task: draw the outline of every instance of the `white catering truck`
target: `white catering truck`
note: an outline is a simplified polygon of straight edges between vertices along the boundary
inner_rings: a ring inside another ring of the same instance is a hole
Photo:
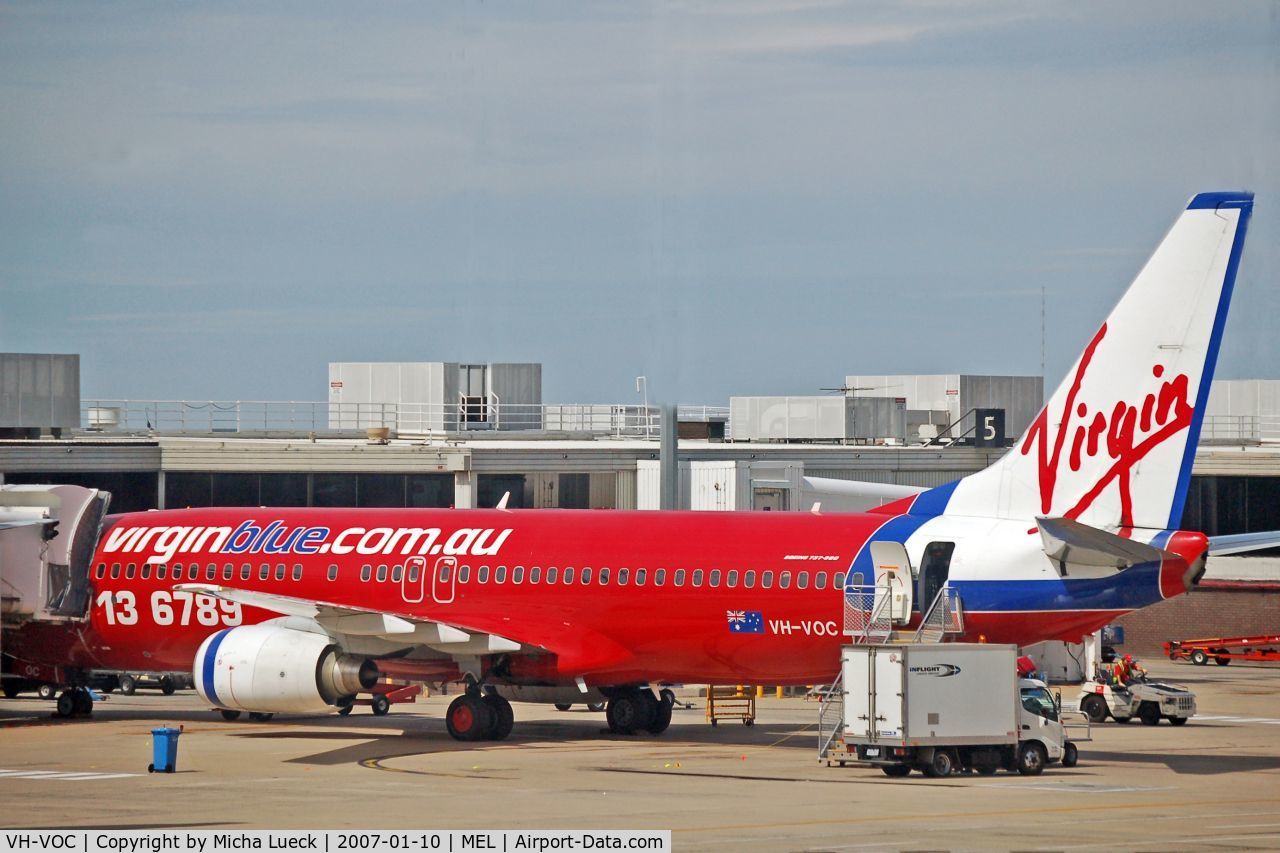
[[[1077,746],[1067,740],[1059,703],[1042,681],[1018,678],[1016,646],[948,643],[845,646],[842,653],[842,749],[828,753],[828,760],[867,762],[878,766],[890,777],[906,776],[914,769],[937,778],[965,769],[989,775],[1002,768],[1026,775],[1039,774],[1047,764],[1061,761],[1067,768],[1076,764]]]

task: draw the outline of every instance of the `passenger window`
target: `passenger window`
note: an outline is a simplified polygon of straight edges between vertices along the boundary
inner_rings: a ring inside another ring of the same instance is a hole
[[[762,573],[761,580],[761,584],[762,588],[771,588],[773,581],[773,571],[766,571]]]
[[[635,582],[636,586],[641,586],[645,585],[647,571],[645,568],[636,569]]]
[[[217,565],[212,563],[207,565],[206,570],[206,581],[213,581],[217,579]]]
[[[464,583],[468,582],[470,569],[469,570],[469,564],[460,567],[457,578],[459,583]],[[412,577],[411,581],[416,583],[416,577]]]
[[[619,568],[617,575],[617,584],[624,587],[627,583],[629,578],[629,569],[625,568]]]
[[[96,579],[103,579],[106,573],[106,563],[99,563],[96,568]]]
[[[845,582],[845,572],[839,572],[835,574],[833,586],[838,589],[843,589]]]
[[[401,583],[403,579],[403,572],[404,568],[402,564],[397,564],[392,567],[392,573],[391,578],[393,583]]]
[[[361,581],[366,582],[370,581],[372,574],[372,566],[369,564],[363,564],[361,568]]]
[[[388,571],[388,566],[385,564],[379,564],[376,569],[375,577],[377,582],[386,582]]]
[[[292,571],[292,577],[294,581],[299,581],[302,579],[303,571],[303,565],[294,563]]]
[[[790,571],[782,571],[779,577],[779,589],[787,589],[790,587],[792,578]]]
[[[259,574],[259,579],[263,581],[269,580],[270,576],[270,566],[264,563],[260,565]],[[180,567],[175,566],[175,578],[179,573]]]
[[[494,574],[494,582],[498,584],[502,584],[506,582],[507,574],[507,566],[498,566]]]
[[[756,572],[753,570],[747,570],[744,575],[744,588],[754,588],[756,581]]]
[[[662,568],[655,571],[654,584],[660,587],[665,585],[666,575],[666,569]]]
[[[555,584],[557,580],[557,573],[558,571],[556,567],[548,567],[546,575],[546,582],[549,584]]]
[[[156,578],[162,580],[166,578],[167,570],[167,566],[163,563],[157,565],[155,570]]]
[[[714,588],[719,587],[721,578],[721,570],[711,570],[709,578],[709,585]]]
[[[806,589],[808,586],[809,576],[807,571],[801,571],[797,576],[797,589]]]
[[[223,579],[226,581],[230,581],[234,579],[235,569],[233,564],[228,563],[223,565]]]
[[[825,589],[827,581],[827,572],[818,572],[815,578],[814,588],[820,590]]]
[[[328,581],[336,581],[338,577],[338,564],[330,564],[328,568]]]
[[[111,570],[111,575],[112,579],[119,579],[121,570],[121,565],[117,563],[112,565]]]
[[[568,584],[574,584],[575,568],[573,567],[565,567],[563,575],[563,583]]]
[[[537,584],[540,582],[541,568],[536,566],[529,569],[529,580],[531,584]]]
[[[179,563],[172,566],[172,580],[181,580],[183,575],[183,565]]]
[[[692,578],[692,585],[695,587],[701,587],[703,583],[704,572],[700,569],[693,571]]]
[[[479,570],[478,575],[478,583],[483,584],[487,584],[489,580],[490,568],[488,565],[482,565]]]
[[[141,579],[149,579],[151,574],[151,564],[147,563],[143,563],[141,570]]]
[[[523,566],[517,566],[512,569],[511,577],[513,584],[519,584],[523,583],[525,570]]]
[[[275,577],[277,581],[281,581],[285,579],[287,571],[287,568],[285,564],[276,564]]]
[[[678,587],[683,587],[685,584],[686,570],[682,569],[677,569],[674,574],[674,585]]]
[[[610,569],[606,567],[602,567],[599,571],[598,576],[600,585],[607,585],[610,577]]]
[[[581,572],[581,583],[585,585],[592,583],[592,573],[593,571],[591,567],[584,567]]]
[[[125,575],[126,579],[134,579],[136,572],[136,564],[132,563],[128,563],[126,567]]]

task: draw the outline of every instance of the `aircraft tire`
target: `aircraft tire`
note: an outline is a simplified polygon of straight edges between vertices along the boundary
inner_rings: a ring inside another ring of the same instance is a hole
[[[353,705],[349,704],[338,708],[337,713],[342,716],[346,716],[350,715],[353,709]]]
[[[569,711],[572,707],[572,704],[568,703],[555,703],[554,706],[558,711],[565,712]]]
[[[273,717],[273,713],[261,712],[250,712],[249,719],[256,722],[265,722],[270,721]]]
[[[78,688],[74,690],[73,698],[74,704],[74,712],[78,715],[91,715],[93,708],[93,700],[92,695],[87,688]]]
[[[653,718],[646,730],[655,735],[661,734],[671,725],[673,706],[664,701],[659,700],[653,709]]]
[[[587,709],[592,712],[598,713],[606,710],[606,703],[598,702],[587,703]]]
[[[676,700],[676,695],[672,689],[668,688],[663,688],[660,692],[659,697],[663,703],[671,707],[675,706]]]
[[[237,710],[223,709],[219,712],[224,721],[232,722],[237,720],[241,717],[241,712]]]
[[[606,711],[610,730],[618,734],[632,734],[641,729],[647,729],[652,719],[649,703],[645,700],[640,690],[632,688],[621,692],[609,701]],[[657,702],[651,692],[647,691],[651,701]]]
[[[495,694],[489,694],[484,697],[484,703],[492,710],[494,718],[494,724],[488,738],[497,741],[506,739],[511,733],[514,723],[514,716],[511,703],[503,697]]]
[[[76,701],[75,696],[72,690],[65,690],[58,696],[56,704],[56,715],[60,717],[70,717],[76,712]]]
[[[465,693],[453,700],[446,713],[446,727],[451,737],[460,741],[475,741],[487,738],[495,727],[494,713],[479,695]]]
[[[17,698],[20,692],[18,684],[10,681],[5,681],[3,685],[3,693],[6,698],[11,699]]]
[[[176,686],[172,677],[168,676],[162,676],[159,681],[160,688],[163,695],[171,695],[176,691]]]

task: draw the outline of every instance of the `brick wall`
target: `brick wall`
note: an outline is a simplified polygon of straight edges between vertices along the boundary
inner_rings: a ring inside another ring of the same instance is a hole
[[[1265,589],[1235,588],[1197,588],[1185,595],[1128,614],[1114,623],[1125,628],[1125,642],[1122,651],[1149,655],[1160,652],[1161,643],[1167,640],[1240,635],[1255,633],[1280,633],[1280,590],[1270,583]]]

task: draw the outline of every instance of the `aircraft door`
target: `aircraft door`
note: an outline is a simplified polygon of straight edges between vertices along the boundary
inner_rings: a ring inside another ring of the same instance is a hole
[[[454,599],[457,573],[457,559],[453,557],[442,557],[437,560],[432,575],[432,587],[433,597],[436,603],[443,604],[452,603]]]
[[[948,580],[950,563],[955,546],[955,542],[930,542],[925,548],[919,572],[919,608],[927,610]]]
[[[415,603],[423,601],[427,570],[425,557],[411,557],[406,560],[405,573],[403,578],[402,591],[403,597],[406,602]]]
[[[880,606],[880,600],[886,595],[891,596],[888,612],[893,621],[902,624],[908,623],[911,615],[912,595],[912,577],[910,561],[903,543],[891,541],[872,541],[871,546],[871,556],[875,568],[876,590],[876,606]]]

